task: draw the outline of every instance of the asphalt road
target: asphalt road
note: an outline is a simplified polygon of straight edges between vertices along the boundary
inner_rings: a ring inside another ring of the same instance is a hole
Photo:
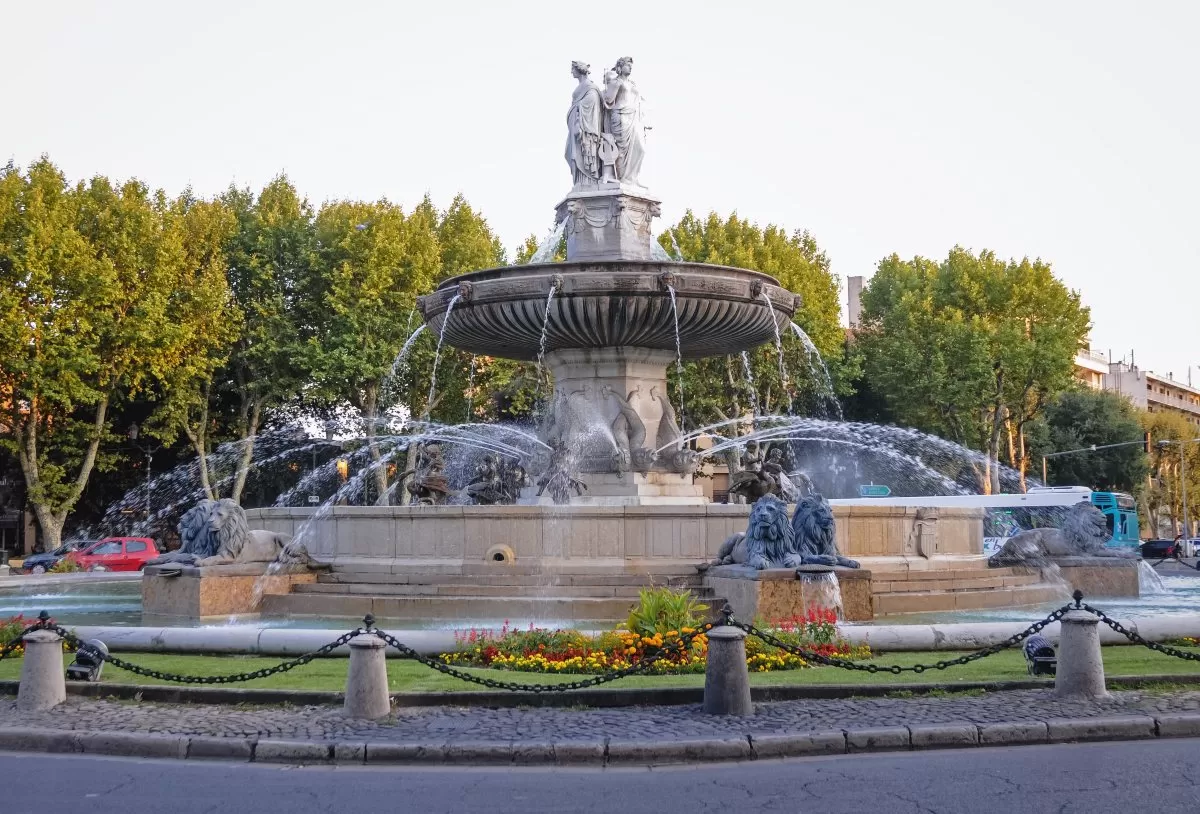
[[[618,812],[820,812],[824,814],[950,814],[954,813],[1105,814],[1196,812],[1200,807],[1200,739],[917,752],[659,768],[582,770],[479,768],[294,767],[199,761],[154,761],[121,758],[0,754],[0,777],[5,778],[2,809],[7,814],[109,814],[191,814],[247,812],[290,814],[314,812],[522,812]]]

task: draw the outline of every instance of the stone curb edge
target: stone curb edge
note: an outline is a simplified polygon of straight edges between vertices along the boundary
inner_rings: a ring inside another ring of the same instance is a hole
[[[521,706],[550,707],[576,706],[605,707],[699,704],[703,697],[703,687],[625,689],[605,688],[556,693],[492,692],[488,691],[391,693],[394,705],[401,707],[460,706],[515,707]],[[126,684],[111,682],[83,683],[66,682],[67,694],[86,697],[178,703],[221,704],[289,704],[300,705],[343,704],[344,692],[193,686]],[[1001,691],[1049,688],[1053,686],[1053,678],[952,683],[784,685],[752,686],[751,691],[754,703],[812,699],[840,699],[856,697],[881,697],[896,693],[919,695],[941,692]],[[1108,676],[1105,683],[1109,689],[1132,688],[1148,684],[1200,684],[1200,674],[1163,674],[1136,676]],[[17,696],[19,682],[15,680],[0,680],[0,695]]]
[[[1200,713],[1156,716],[1113,716],[976,724],[967,722],[757,735],[670,741],[632,741],[607,738],[594,741],[534,742],[490,741],[435,743],[374,742],[366,740],[315,741],[27,728],[0,728],[0,751],[187,759],[217,759],[293,765],[435,765],[454,764],[528,766],[619,766],[766,759],[875,752],[1200,736]]]

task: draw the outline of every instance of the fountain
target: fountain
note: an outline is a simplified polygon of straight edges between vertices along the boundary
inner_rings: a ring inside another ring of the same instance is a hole
[[[711,503],[697,472],[704,462],[759,444],[763,477],[754,492],[795,500],[838,477],[831,462],[862,453],[924,494],[964,491],[959,482],[938,469],[946,460],[965,470],[979,456],[945,440],[908,430],[790,415],[753,414],[705,427],[687,426],[682,381],[672,397],[666,371],[688,360],[714,356],[740,357],[748,381],[753,376],[747,350],[772,343],[783,381],[789,378],[781,348],[785,336],[803,341],[820,395],[838,412],[827,372],[807,337],[792,321],[802,302],[773,278],[753,270],[686,262],[672,234],[669,254],[652,237],[661,202],[639,181],[645,137],[631,59],[622,58],[597,86],[582,63],[572,65],[578,82],[568,116],[567,158],[573,185],[554,208],[556,224],[529,264],[475,271],[446,280],[416,304],[422,321],[396,357],[392,373],[401,370],[419,335],[437,338],[427,404],[433,402],[444,349],[535,362],[554,376],[536,428],[467,424],[446,427],[422,417],[376,428],[360,449],[347,449],[282,494],[273,507],[245,510],[248,525],[293,539],[330,569],[276,591],[255,591],[264,619],[362,618],[422,620],[537,620],[542,625],[623,619],[639,588],[651,583],[693,588],[715,604],[733,590],[800,611],[806,602],[841,603],[847,619],[866,620],[881,614],[1016,606],[1056,599],[1061,588],[1014,568],[990,568],[983,554],[982,510],[847,506],[831,501],[827,551],[817,560],[718,583],[696,569],[746,526],[751,506]],[[370,501],[408,505],[357,505],[380,466],[401,470],[387,493]],[[805,444],[823,454],[803,475],[792,465],[793,451]],[[176,515],[202,495],[182,489],[155,516]],[[315,492],[318,482],[335,485],[319,507],[290,505]],[[564,239],[567,259],[553,262]]]

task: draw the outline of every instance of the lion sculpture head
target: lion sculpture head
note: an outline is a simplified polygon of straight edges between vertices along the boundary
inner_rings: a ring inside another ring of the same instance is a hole
[[[1072,551],[1082,554],[1093,554],[1103,549],[1108,539],[1112,536],[1107,524],[1105,516],[1101,510],[1088,501],[1081,501],[1073,506],[1064,519],[1062,526],[1062,536]]]
[[[803,556],[838,556],[835,535],[835,521],[830,504],[821,495],[813,494],[802,498],[797,504],[792,520],[792,528],[797,550]]]
[[[759,569],[774,567],[794,567],[799,564],[792,527],[789,521],[786,504],[772,495],[766,495],[754,503],[750,513],[747,530],[744,537],[748,564]]]
[[[250,537],[250,529],[244,510],[234,501],[228,498],[219,500],[202,500],[184,514],[179,521],[178,529],[182,543],[180,554],[192,554],[198,559],[205,559],[220,554],[235,558],[240,554]]]

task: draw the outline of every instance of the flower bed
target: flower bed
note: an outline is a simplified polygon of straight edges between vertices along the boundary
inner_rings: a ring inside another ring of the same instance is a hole
[[[439,657],[446,663],[462,666],[484,667],[543,673],[594,674],[630,668],[665,648],[675,651],[681,639],[695,633],[696,627],[686,626],[650,634],[619,629],[590,636],[576,630],[512,629],[506,623],[500,630],[472,629],[456,632],[457,650]],[[858,659],[871,657],[866,645],[854,646],[837,636],[836,616],[832,610],[813,608],[803,617],[758,624],[785,642],[833,658]],[[648,674],[679,674],[704,672],[708,645],[706,635],[694,635],[683,652],[672,652],[646,669]],[[802,668],[810,666],[803,658],[749,636],[746,640],[747,663],[750,670],[759,672]]]
[[[0,647],[15,639],[24,629],[36,623],[39,620],[18,614],[7,619],[0,620]],[[17,658],[23,656],[24,650],[24,643],[18,643],[15,648],[8,652],[8,658]],[[64,650],[70,651],[71,649],[64,640]]]

